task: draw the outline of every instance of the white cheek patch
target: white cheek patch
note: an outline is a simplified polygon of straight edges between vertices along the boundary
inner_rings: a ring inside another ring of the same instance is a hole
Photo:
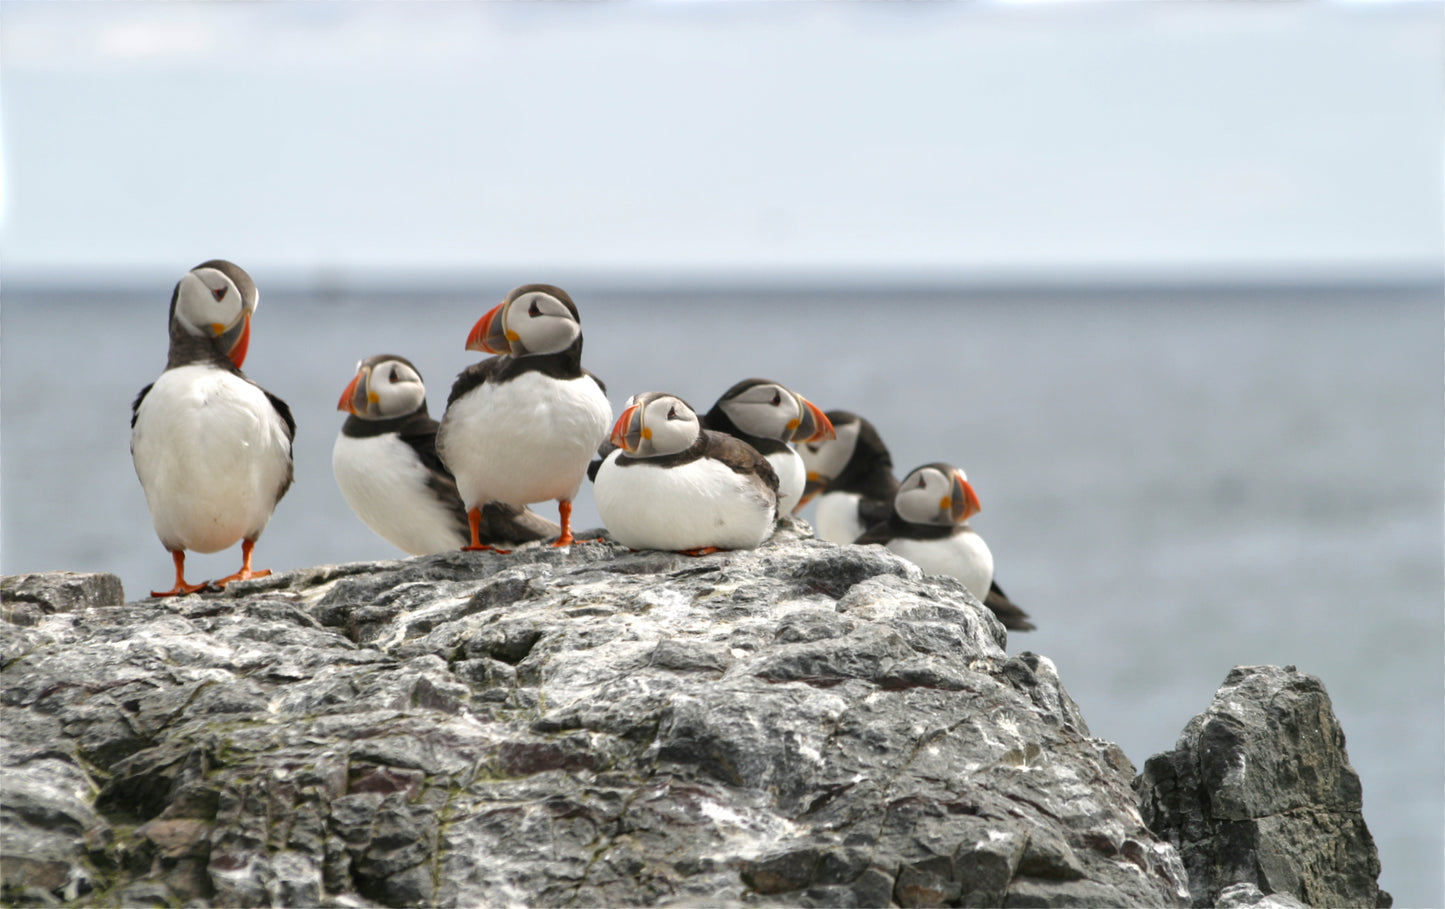
[[[895,500],[895,509],[900,517],[911,523],[924,524],[952,524],[952,518],[950,513],[940,508],[941,501],[949,489],[949,481],[936,471],[929,470],[907,476]],[[920,475],[924,481],[924,485],[918,486]]]
[[[835,440],[807,443],[797,446],[798,453],[802,458],[809,474],[817,474],[822,478],[833,479],[840,475],[850,460],[856,447],[861,425],[855,422],[836,429],[837,436]]]
[[[419,381],[400,381],[392,384],[385,375],[377,376],[374,372],[370,389],[378,396],[378,411],[381,417],[391,417],[409,414],[418,409],[425,397],[425,387]]]
[[[177,297],[176,318],[189,333],[204,337],[217,337],[212,326],[217,324],[229,328],[241,317],[243,306],[239,290],[221,273],[212,269],[204,269],[212,278],[212,283],[224,284],[225,292],[219,300],[209,285],[195,272],[189,273],[181,279]]]
[[[699,428],[695,415],[685,404],[676,398],[664,397],[650,403],[646,409],[645,428],[650,431],[650,445],[647,453],[654,456],[673,454],[684,450],[690,446],[697,436]],[[669,410],[677,413],[675,418],[668,418]]]
[[[513,328],[517,333],[525,354],[546,354],[559,352],[568,348],[580,334],[580,325],[569,318],[544,315],[536,317],[529,316],[524,313],[521,318],[519,327]]]
[[[770,398],[766,401],[752,401],[742,398],[724,405],[723,409],[739,429],[748,434],[762,438],[777,439],[781,440],[791,435],[791,430],[787,428],[787,422],[795,417],[785,405],[773,405]],[[785,395],[784,401],[791,399]]]

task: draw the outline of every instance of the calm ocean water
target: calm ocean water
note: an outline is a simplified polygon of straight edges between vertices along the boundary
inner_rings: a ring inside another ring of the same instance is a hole
[[[1439,292],[1383,290],[1077,293],[637,293],[569,286],[583,313],[586,366],[606,380],[614,407],[639,390],[671,390],[704,410],[732,382],[755,374],[783,381],[825,409],[853,409],[876,422],[901,473],[926,461],[949,460],[965,468],[985,507],[973,523],[994,549],[999,581],[1031,614],[1041,630],[1011,637],[1009,651],[1034,650],[1052,658],[1096,735],[1118,742],[1136,764],[1169,747],[1235,664],[1292,664],[1323,679],[1343,724],[1383,864],[1382,884],[1401,906],[1445,906],[1445,655],[1442,384],[1445,336]],[[3,305],[0,569],[7,573],[60,569],[115,572],[133,599],[171,583],[170,560],[154,536],[128,451],[129,404],[165,365],[167,286],[144,296],[5,293]],[[289,295],[263,288],[246,372],[290,404],[298,421],[296,482],[257,547],[257,567],[280,569],[399,555],[352,517],[330,474],[330,450],[341,420],[335,404],[358,359],[380,351],[405,354],[429,381],[433,415],[440,415],[453,376],[475,357],[462,348],[469,326],[507,290],[421,295]],[[228,574],[240,564],[237,550],[191,558],[193,578]],[[580,528],[599,524],[586,490],[575,516]]]

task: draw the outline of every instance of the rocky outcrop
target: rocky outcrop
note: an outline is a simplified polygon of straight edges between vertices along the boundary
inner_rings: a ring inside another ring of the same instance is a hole
[[[877,547],[841,547],[806,539],[798,526],[758,550],[693,558],[595,543],[496,554],[463,553],[304,570],[233,585],[224,593],[113,605],[33,604],[3,630],[3,901],[13,904],[256,906],[479,905],[1174,906],[1189,902],[1178,854],[1143,825],[1129,782],[1134,770],[1115,745],[1094,739],[1047,658],[1005,653],[1003,627],[954,580],[930,577]]]
[[[1208,709],[1188,723],[1173,751],[1151,757],[1136,784],[1146,822],[1179,849],[1188,871],[1193,906],[1252,906],[1389,907],[1391,899],[1377,884],[1380,865],[1375,845],[1363,819],[1361,783],[1347,759],[1344,736],[1321,681],[1292,667],[1238,667],[1229,674]]]

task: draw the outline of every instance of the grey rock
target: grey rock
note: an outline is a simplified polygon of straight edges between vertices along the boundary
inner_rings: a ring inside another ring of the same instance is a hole
[[[1377,886],[1381,863],[1363,818],[1360,780],[1348,761],[1344,736],[1321,681],[1292,667],[1236,667],[1225,680],[1208,709],[1187,724],[1173,751],[1151,756],[1135,783],[1142,814],[1152,830],[1176,846],[1188,870],[1193,906],[1246,905],[1250,891],[1233,886],[1247,883],[1265,897],[1294,900],[1315,907],[1373,907],[1390,905],[1390,896]]]
[[[1305,905],[1293,897],[1282,893],[1263,894],[1255,885],[1248,883],[1237,883],[1224,888],[1220,893],[1215,906],[1219,909],[1306,909]]]
[[[118,576],[108,573],[87,573],[62,571],[5,576],[0,579],[0,616],[5,622],[20,625],[36,625],[44,615],[120,605],[124,602],[123,587]]]
[[[1129,787],[1133,769],[1113,745],[1093,738],[1047,657],[1006,654],[1003,626],[958,584],[929,577],[878,547],[839,547],[805,538],[804,526],[786,520],[773,541],[758,550],[694,558],[593,543],[496,553],[449,553],[407,560],[314,568],[231,585],[225,592],[41,614],[33,625],[10,625],[0,698],[5,720],[5,900],[113,905],[272,906],[664,905],[673,906],[1186,905],[1189,891],[1177,853],[1145,828]]]

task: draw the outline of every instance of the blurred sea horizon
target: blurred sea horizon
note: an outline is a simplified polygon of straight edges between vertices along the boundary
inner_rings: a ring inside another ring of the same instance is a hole
[[[393,275],[321,269],[256,278],[262,289],[246,374],[288,402],[297,418],[296,481],[256,548],[256,566],[275,569],[402,556],[352,516],[330,475],[330,448],[343,418],[334,405],[359,358],[386,351],[410,357],[427,380],[432,415],[440,418],[453,377],[477,357],[463,349],[468,328],[514,284],[541,279],[565,286],[581,308],[585,366],[605,380],[615,412],[636,391],[671,390],[703,410],[734,381],[754,374],[782,381],[825,409],[850,409],[872,419],[891,448],[898,475],[925,461],[948,460],[966,469],[985,507],[973,523],[994,550],[999,581],[1040,626],[1009,638],[1009,652],[1031,650],[1052,658],[1096,736],[1119,743],[1137,766],[1172,743],[1236,664],[1292,664],[1323,679],[1349,740],[1350,759],[1363,780],[1365,816],[1382,854],[1381,884],[1401,906],[1445,905],[1445,476],[1445,308],[1438,276],[1408,273],[1389,280],[1229,275],[1077,282],[1045,274],[1031,280],[922,274],[816,275],[670,274],[632,283],[608,273]],[[0,571],[115,571],[131,600],[170,583],[170,560],[155,538],[128,452],[130,400],[164,368],[166,306],[175,277],[138,272],[106,287],[85,274],[6,276],[0,308]],[[196,578],[231,573],[240,561],[237,550],[189,558]],[[585,486],[573,521],[580,529],[600,524]]]

